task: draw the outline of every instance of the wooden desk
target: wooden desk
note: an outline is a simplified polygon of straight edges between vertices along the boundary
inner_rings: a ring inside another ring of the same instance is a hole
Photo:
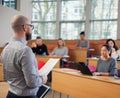
[[[2,78],[2,63],[0,63],[0,81],[4,80]]]
[[[0,82],[0,98],[6,98],[7,92],[8,94],[9,84],[7,82]]]
[[[69,73],[65,72],[60,69],[53,69],[52,74],[52,89],[56,91],[70,95],[76,98],[120,98],[120,80],[116,80],[112,77],[98,76],[97,77],[93,76],[87,76],[75,73]]]
[[[36,59],[39,60],[46,62],[51,58],[59,58],[60,59],[62,57],[58,56],[42,56],[38,55],[37,54]],[[55,68],[60,68],[60,61],[56,63],[58,64],[55,65]]]
[[[79,48],[74,48],[69,50],[69,54],[70,58],[69,59],[70,61],[81,62],[86,62],[87,54],[87,49]]]
[[[0,55],[1,53],[4,48],[5,47],[0,47]]]
[[[88,65],[96,66],[97,64],[98,59],[92,58],[87,58],[88,61]],[[120,68],[120,61],[117,61],[117,64],[119,70]]]
[[[88,62],[88,65],[96,66],[97,64],[98,59],[96,58],[87,58]]]

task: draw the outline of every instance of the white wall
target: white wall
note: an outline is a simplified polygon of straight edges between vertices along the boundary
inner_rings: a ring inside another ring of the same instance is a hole
[[[31,19],[32,15],[32,0],[18,0],[17,7],[18,5],[17,9],[19,10],[15,10],[11,8],[5,7],[0,5],[0,47],[4,46],[8,41],[9,43],[10,38],[13,36],[13,32],[11,28],[10,24],[12,17],[16,14],[20,14],[24,15],[29,18]]]
[[[0,46],[2,46],[7,42],[9,41],[13,34],[12,32],[13,32],[10,25],[11,18],[16,14],[20,13],[19,12],[11,8],[5,7],[0,5]]]

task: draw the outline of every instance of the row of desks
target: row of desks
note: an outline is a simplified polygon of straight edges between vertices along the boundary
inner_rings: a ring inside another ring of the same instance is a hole
[[[120,96],[119,89],[120,91],[120,80],[116,80],[112,77],[107,77],[99,76],[101,77],[89,76],[81,75],[81,74],[77,72],[78,73],[71,72],[67,72],[62,69],[59,69],[59,61],[56,65],[56,68],[58,69],[53,69],[52,74],[52,89],[56,91],[70,95],[75,97],[76,98],[101,98],[105,97],[110,98],[119,98]],[[45,62],[50,58],[59,58],[61,57],[53,56],[46,56],[42,57],[40,56],[36,56],[37,60],[43,60]],[[96,65],[97,60],[93,59],[89,59],[89,61],[92,60],[96,62],[94,64]],[[0,67],[2,70],[2,67],[0,63]],[[0,76],[1,78],[2,76],[2,75]],[[92,64],[93,66],[93,63]]]
[[[96,58],[87,58],[88,62],[88,65],[96,66],[97,64],[98,59]],[[117,64],[119,70],[120,68],[120,61],[117,61]]]
[[[113,78],[115,77],[99,76],[89,76],[83,75],[78,72],[72,72],[74,71],[68,72],[66,72],[65,69],[53,69],[52,74],[52,90],[58,91],[59,92],[67,94],[76,98],[120,98],[120,80],[117,80]]]
[[[79,62],[77,61],[85,62],[87,57],[87,49],[85,48],[71,48],[73,49],[69,49],[69,53],[67,54],[71,57],[69,58],[72,62],[73,61]],[[0,54],[2,52],[3,48],[4,47],[0,47]],[[44,57],[43,56],[43,58],[44,58]]]

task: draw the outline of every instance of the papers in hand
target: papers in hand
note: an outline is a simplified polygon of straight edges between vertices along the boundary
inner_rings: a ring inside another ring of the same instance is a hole
[[[49,75],[48,74],[53,68],[59,60],[59,59],[54,58],[50,58],[45,64],[39,71],[39,75],[41,76],[45,75]]]

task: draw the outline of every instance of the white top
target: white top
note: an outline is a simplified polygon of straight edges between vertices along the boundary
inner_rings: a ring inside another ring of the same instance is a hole
[[[120,59],[120,49],[116,51],[111,54],[111,57],[115,59],[115,60]]]

